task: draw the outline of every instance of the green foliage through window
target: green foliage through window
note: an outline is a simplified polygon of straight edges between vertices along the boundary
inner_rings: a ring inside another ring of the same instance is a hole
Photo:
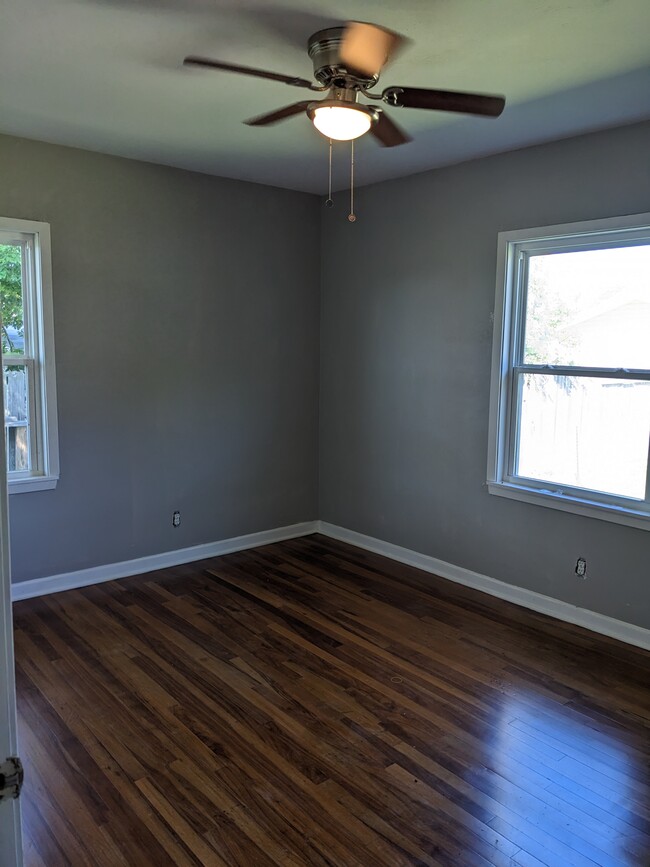
[[[22,290],[22,252],[20,246],[13,244],[0,245],[0,298],[1,332],[2,354],[8,354],[16,352],[15,340],[17,335],[24,336],[23,299]]]

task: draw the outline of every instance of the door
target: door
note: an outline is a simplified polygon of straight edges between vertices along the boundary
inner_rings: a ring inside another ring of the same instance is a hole
[[[3,438],[0,450],[0,763],[7,757],[18,755],[16,715],[16,706],[11,599],[8,524],[8,504],[6,474],[6,456]],[[23,867],[22,852],[20,810],[20,799],[2,799],[0,803],[0,867]],[[3,398],[0,376],[0,407]]]

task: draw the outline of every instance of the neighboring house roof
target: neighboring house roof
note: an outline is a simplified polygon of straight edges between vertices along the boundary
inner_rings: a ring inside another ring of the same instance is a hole
[[[621,304],[620,297],[617,304],[600,304],[596,313],[589,316],[576,319],[563,328],[562,332],[576,341],[576,356],[598,358],[596,366],[611,367],[620,367],[622,358],[626,368],[647,368],[650,364],[650,302],[642,299],[629,300]]]

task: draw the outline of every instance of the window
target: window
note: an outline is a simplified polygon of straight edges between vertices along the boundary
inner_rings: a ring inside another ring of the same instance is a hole
[[[54,355],[49,224],[0,217],[0,303],[7,467],[10,493],[55,488],[59,473]]]
[[[488,487],[491,493],[639,527],[650,528],[650,214],[499,234],[499,241],[491,404]]]

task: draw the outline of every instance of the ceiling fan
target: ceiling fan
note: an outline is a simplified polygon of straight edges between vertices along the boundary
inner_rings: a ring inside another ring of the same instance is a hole
[[[348,21],[344,26],[322,29],[308,39],[308,53],[313,62],[315,83],[306,79],[196,56],[187,56],[183,64],[242,74],[282,82],[292,86],[318,92],[330,91],[325,99],[301,101],[245,121],[249,126],[267,126],[305,112],[324,137],[342,141],[353,140],[368,132],[383,146],[391,148],[411,141],[411,137],[393,121],[382,108],[359,102],[360,95],[371,101],[380,101],[390,106],[423,109],[495,117],[501,114],[505,106],[504,97],[441,90],[394,86],[385,89],[380,93],[371,93],[370,89],[377,84],[382,69],[405,41],[399,34],[374,24]]]

